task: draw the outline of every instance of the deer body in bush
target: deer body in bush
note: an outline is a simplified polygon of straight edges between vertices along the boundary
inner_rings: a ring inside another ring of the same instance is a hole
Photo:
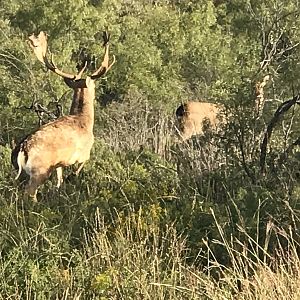
[[[178,132],[182,140],[186,140],[190,138],[194,135],[199,135],[203,134],[204,130],[204,126],[207,121],[213,130],[216,130],[220,124],[226,122],[228,118],[224,114],[225,111],[223,106],[221,105],[205,102],[189,101],[177,107],[176,114],[178,126]],[[262,114],[265,102],[264,93],[264,89],[266,85],[270,79],[270,75],[265,75],[261,81],[256,82],[255,87],[255,98],[254,109],[253,111],[257,120]]]
[[[59,187],[62,181],[62,167],[71,165],[76,163],[80,163],[77,173],[80,171],[83,165],[89,158],[94,139],[93,131],[94,117],[95,80],[104,75],[111,67],[116,59],[109,65],[108,49],[109,36],[106,32],[103,36],[104,40],[105,52],[103,61],[99,69],[90,76],[85,79],[80,79],[85,67],[76,75],[68,74],[58,69],[54,64],[52,59],[49,61],[46,55],[47,49],[47,40],[44,32],[40,32],[39,37],[30,36],[29,40],[35,54],[40,61],[44,63],[47,68],[63,78],[66,84],[75,91],[74,93],[71,111],[71,115],[62,117],[41,127],[33,133],[24,138],[15,148],[12,152],[11,160],[14,166],[18,171],[17,180],[23,169],[30,177],[26,187],[26,192],[36,200],[36,195],[38,187],[49,177],[52,171],[56,169],[58,177],[58,182],[57,186]]]
[[[216,104],[203,102],[190,101],[186,103],[179,106],[176,111],[176,114],[178,126],[178,132],[182,140],[186,140],[190,138],[194,135],[203,134],[204,130],[205,123],[209,121],[209,124],[212,129],[216,129],[221,120],[220,115],[222,108],[221,106]]]

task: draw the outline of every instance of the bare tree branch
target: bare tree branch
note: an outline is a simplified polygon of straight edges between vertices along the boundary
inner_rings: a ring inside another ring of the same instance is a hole
[[[48,110],[47,108],[40,104],[34,101],[33,101],[31,105],[29,107],[25,106],[19,107],[21,108],[31,110],[35,112],[38,118],[38,122],[39,126],[40,126],[46,123],[50,120],[54,120],[62,116],[62,105],[56,101],[51,103],[55,103],[55,110],[53,111]],[[47,120],[45,120],[45,115],[47,118]]]
[[[269,123],[265,132],[263,140],[260,147],[261,152],[260,155],[260,170],[262,174],[264,174],[266,170],[265,169],[267,150],[268,143],[271,137],[273,130],[275,126],[278,122],[281,116],[297,103],[299,104],[300,96],[299,94],[293,98],[282,103],[275,112],[273,117]]]
[[[300,144],[300,137],[299,137],[290,145],[289,146],[281,155],[279,163],[281,165],[285,160],[288,156],[291,151],[292,151],[295,146],[299,146]]]

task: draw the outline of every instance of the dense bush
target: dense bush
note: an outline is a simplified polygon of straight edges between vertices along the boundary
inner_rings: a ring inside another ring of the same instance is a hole
[[[0,171],[0,294],[3,299],[216,299],[297,299],[299,272],[299,151],[299,126],[296,100],[287,112],[277,110],[296,97],[299,89],[299,4],[287,0],[275,1],[134,1],[117,0],[111,1],[26,1],[14,0],[0,4],[0,120],[1,124],[0,147],[1,162]],[[57,190],[53,179],[48,180],[39,190],[37,204],[23,194],[24,184],[14,180],[16,173],[10,162],[11,146],[26,134],[38,127],[38,119],[30,107],[36,102],[51,110],[58,102],[66,115],[72,96],[61,80],[43,69],[33,56],[25,41],[29,34],[43,30],[49,33],[49,46],[57,64],[65,70],[74,70],[82,52],[96,58],[91,65],[97,65],[101,58],[101,31],[107,28],[111,33],[111,51],[118,59],[111,71],[97,85],[95,109],[95,143],[90,160],[77,178],[71,168],[66,169],[62,188]],[[203,136],[197,136],[184,143],[177,143],[174,132],[174,113],[180,103],[190,99],[222,103],[227,121],[217,133],[208,130]],[[263,89],[265,101],[257,112],[257,87],[268,74],[269,79]],[[268,137],[265,150],[262,145],[267,128],[273,132]]]

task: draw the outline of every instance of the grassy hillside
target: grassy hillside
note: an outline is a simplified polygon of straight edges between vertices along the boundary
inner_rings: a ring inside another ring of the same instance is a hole
[[[0,299],[299,299],[299,186],[299,54],[299,4],[288,1],[187,1],[65,1],[30,1],[25,4],[18,0],[0,4],[0,155]],[[34,203],[24,192],[24,182],[14,180],[16,173],[10,162],[11,145],[39,126],[34,104],[38,104],[53,112],[59,104],[66,115],[69,110],[72,95],[61,78],[44,71],[26,43],[29,34],[45,30],[49,35],[49,46],[57,64],[64,70],[74,70],[84,57],[90,59],[89,74],[102,58],[101,34],[106,28],[111,32],[111,54],[116,55],[116,63],[107,75],[97,83],[95,107],[95,142],[90,159],[79,176],[75,176],[73,167],[65,168],[63,186],[57,190],[54,175],[38,190],[38,202]],[[207,101],[223,105],[226,121],[217,133],[208,129],[203,136],[195,136],[185,143],[179,143],[175,136],[175,111],[180,104],[188,100]]]

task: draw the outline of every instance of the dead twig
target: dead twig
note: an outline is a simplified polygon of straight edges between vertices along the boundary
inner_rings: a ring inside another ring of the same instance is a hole
[[[62,106],[61,104],[57,102],[52,102],[55,103],[55,110],[53,111],[48,110],[47,108],[40,104],[34,101],[33,101],[31,105],[29,107],[25,106],[19,107],[21,108],[31,110],[35,112],[38,118],[38,122],[39,126],[40,126],[46,123],[50,120],[54,120],[62,116]],[[47,120],[45,120],[45,115],[47,118]]]

